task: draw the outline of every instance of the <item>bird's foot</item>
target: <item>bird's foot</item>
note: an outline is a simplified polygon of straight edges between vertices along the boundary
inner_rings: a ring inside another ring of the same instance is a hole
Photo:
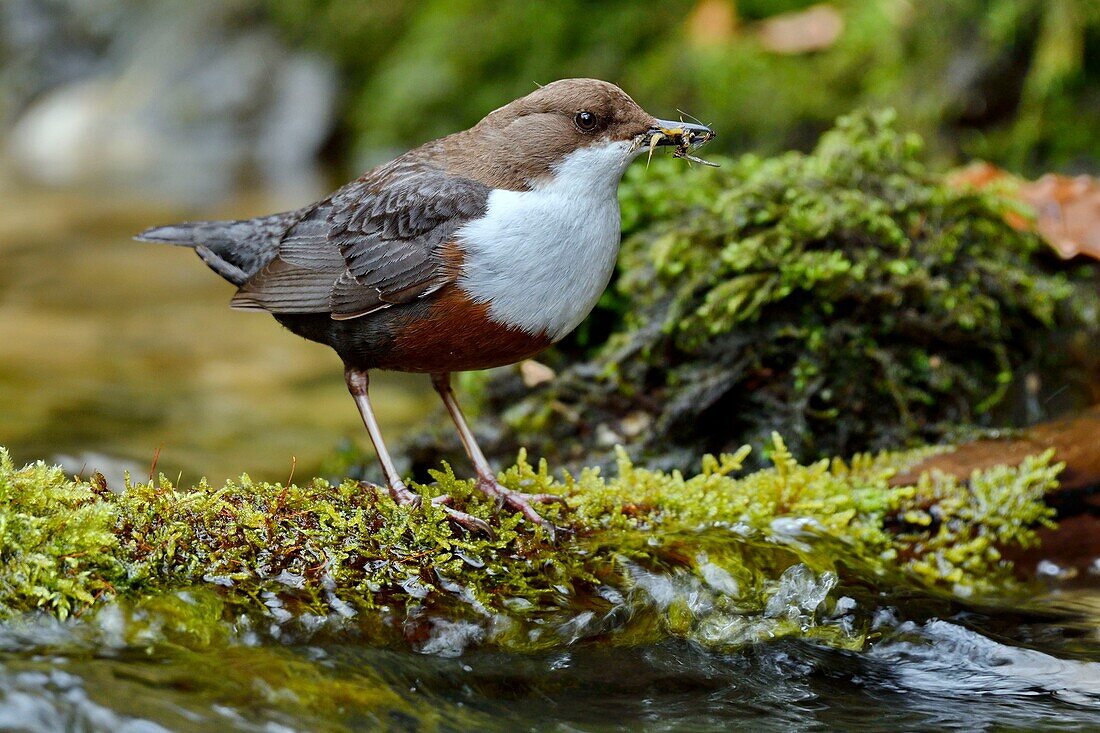
[[[403,483],[393,482],[388,487],[388,491],[395,503],[405,506],[419,506],[422,496],[408,489]]]
[[[556,537],[557,527],[539,514],[532,505],[539,504],[557,503],[565,507],[569,506],[563,497],[544,493],[527,493],[509,489],[500,484],[495,478],[481,476],[477,481],[477,488],[486,495],[497,500],[499,506],[508,506],[522,514],[527,520],[543,527],[547,532],[552,540]]]
[[[447,514],[449,519],[470,532],[478,531],[484,533],[491,538],[495,537],[495,533],[489,524],[481,519],[451,507],[452,498],[445,494],[430,499],[432,504],[441,508]],[[419,506],[423,499],[421,495],[410,490],[403,484],[399,483],[388,487],[388,492],[397,504],[405,506]],[[371,484],[366,484],[374,488],[381,488]]]
[[[477,531],[482,532],[491,538],[495,538],[495,532],[488,523],[481,519],[451,507],[450,504],[452,500],[449,495],[445,494],[431,498],[431,503],[442,508],[447,514],[449,519],[469,531]]]

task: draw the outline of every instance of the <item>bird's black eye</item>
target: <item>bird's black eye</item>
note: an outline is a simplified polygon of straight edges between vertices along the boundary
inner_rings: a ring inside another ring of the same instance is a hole
[[[590,132],[596,128],[598,121],[596,115],[586,110],[583,110],[576,113],[574,117],[574,123],[578,129],[584,132]]]

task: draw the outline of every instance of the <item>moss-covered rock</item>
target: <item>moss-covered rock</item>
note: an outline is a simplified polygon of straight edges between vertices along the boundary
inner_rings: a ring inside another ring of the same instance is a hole
[[[618,280],[595,315],[550,363],[561,369],[556,379],[529,391],[514,370],[500,373],[487,384],[480,424],[491,453],[507,461],[521,445],[560,464],[611,464],[617,443],[648,464],[684,469],[703,455],[766,442],[773,428],[787,436],[793,453],[803,459],[939,441],[975,426],[1018,424],[1046,417],[1042,409],[1063,409],[1083,394],[1080,370],[1094,370],[1100,333],[1100,282],[1096,266],[1063,264],[1037,236],[1006,224],[1005,213],[1027,213],[995,194],[956,190],[924,168],[919,138],[896,131],[890,111],[842,118],[811,153],[722,161],[722,168],[685,170],[681,161],[668,160],[630,170],[621,191],[624,237]],[[408,449],[417,467],[460,458],[461,451],[449,430],[439,429]]]
[[[544,462],[534,467],[523,458],[502,475],[507,486],[563,494],[569,507],[547,509],[564,529],[556,543],[496,507],[448,469],[436,473],[437,484],[415,487],[425,494],[449,493],[461,508],[492,523],[496,536],[467,536],[428,501],[415,508],[398,506],[384,492],[350,480],[335,486],[319,479],[302,486],[252,482],[247,476],[221,487],[176,488],[166,480],[128,485],[115,494],[98,478],[78,480],[42,463],[16,468],[5,451],[0,456],[0,619],[38,612],[61,618],[123,613],[132,645],[142,635],[192,650],[218,646],[244,633],[276,636],[349,634],[375,642],[452,655],[473,644],[519,651],[545,649],[587,638],[635,645],[673,636],[723,648],[783,635],[808,636],[842,646],[861,647],[874,610],[899,594],[941,600],[991,597],[1022,592],[1000,550],[1034,542],[1034,529],[1051,521],[1041,497],[1055,485],[1059,467],[1041,455],[1014,469],[995,468],[973,475],[966,484],[943,476],[923,476],[915,486],[890,487],[889,478],[924,453],[869,456],[799,465],[776,436],[769,450],[772,468],[737,477],[748,451],[704,459],[701,471],[690,477],[635,467],[621,452],[616,476],[604,479],[595,469],[557,481]]]

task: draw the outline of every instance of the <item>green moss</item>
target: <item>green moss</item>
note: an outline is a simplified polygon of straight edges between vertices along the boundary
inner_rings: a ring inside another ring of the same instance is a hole
[[[748,451],[704,459],[700,472],[691,476],[638,468],[620,451],[616,476],[605,478],[595,469],[555,480],[544,461],[534,467],[523,457],[502,475],[509,487],[563,494],[570,507],[547,509],[564,530],[556,544],[495,506],[447,469],[436,473],[437,484],[416,487],[427,494],[449,493],[461,508],[494,524],[495,537],[465,535],[429,502],[415,508],[397,506],[386,494],[349,480],[335,487],[322,480],[288,486],[242,480],[219,487],[176,488],[166,480],[130,485],[118,495],[39,463],[17,468],[0,452],[0,521],[6,529],[0,560],[0,618],[38,611],[62,618],[94,611],[125,615],[128,645],[157,644],[194,651],[221,647],[242,634],[307,635],[352,633],[373,643],[448,653],[474,643],[518,650],[545,649],[585,637],[635,645],[674,635],[725,648],[783,635],[807,636],[840,646],[861,646],[873,609],[897,593],[943,599],[993,596],[1021,591],[999,549],[1034,543],[1034,527],[1050,523],[1051,512],[1041,501],[1059,471],[1048,455],[1030,459],[1016,469],[999,468],[975,474],[966,485],[942,476],[926,476],[914,487],[890,487],[889,478],[919,454],[887,454],[799,465],[776,435],[770,449],[771,468],[737,477]],[[842,593],[865,599],[857,616],[835,606]]]
[[[969,428],[1042,418],[1034,411],[1052,395],[1063,410],[1086,380],[1071,375],[1095,359],[1100,336],[1100,302],[1097,267],[1066,268],[1037,236],[1011,228],[1003,214],[1018,207],[993,195],[955,190],[924,168],[919,138],[896,131],[892,112],[843,117],[812,153],[724,160],[721,169],[686,169],[681,160],[667,160],[629,170],[621,192],[624,240],[614,298],[591,318],[595,332],[611,333],[606,342],[570,341],[563,345],[567,358],[544,357],[563,369],[556,380],[535,390],[525,390],[514,373],[498,374],[488,388],[487,420],[501,419],[494,456],[506,461],[521,444],[557,462],[609,465],[612,445],[624,444],[636,459],[666,467],[688,466],[702,455],[765,443],[773,428],[788,437],[792,451],[801,459],[941,441]],[[440,453],[412,452],[419,465],[435,465]],[[445,433],[424,442],[429,446],[456,440]]]
[[[62,619],[93,604],[100,598],[113,595],[112,580],[121,580],[125,565],[117,554],[118,544],[113,531],[116,509],[103,500],[103,492],[93,483],[68,480],[61,468],[38,463],[16,471],[8,453],[0,448],[0,615],[8,615],[17,609],[42,608]]]

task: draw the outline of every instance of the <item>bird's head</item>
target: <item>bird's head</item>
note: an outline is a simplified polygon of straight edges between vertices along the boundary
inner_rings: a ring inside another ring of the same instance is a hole
[[[614,188],[630,161],[656,146],[676,146],[678,155],[688,155],[691,149],[710,140],[715,135],[708,127],[698,124],[658,119],[644,110],[620,88],[610,83],[593,79],[565,79],[548,84],[490,113],[472,128],[447,140],[456,157],[461,156],[474,177],[496,186],[517,189],[535,188],[557,177],[559,173],[591,179],[593,185],[607,184]]]

